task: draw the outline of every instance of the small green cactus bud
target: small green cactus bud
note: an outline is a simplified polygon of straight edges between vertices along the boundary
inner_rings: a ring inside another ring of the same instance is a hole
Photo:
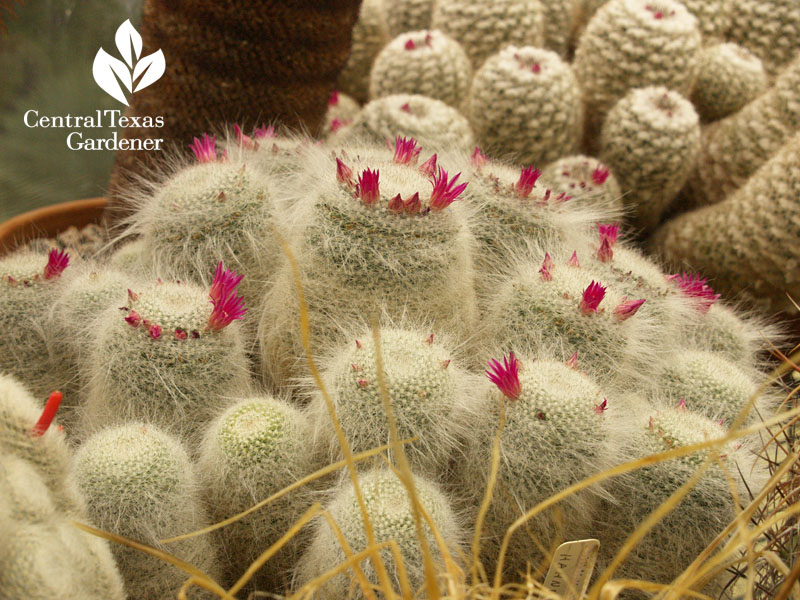
[[[542,46],[544,39],[544,13],[541,3],[537,0],[437,0],[434,4],[431,22],[431,27],[442,31],[460,43],[470,58],[473,68],[478,69],[486,59],[508,45],[527,46]]]
[[[602,126],[600,158],[611,168],[619,180],[624,204],[634,213],[634,225],[649,232],[657,226],[664,211],[686,182],[699,150],[700,140],[699,119],[691,103],[679,94],[661,86],[633,89],[609,111]]]
[[[511,45],[487,59],[476,73],[472,83],[469,101],[469,119],[478,140],[492,154],[508,153],[525,163],[543,164],[576,151],[582,130],[583,110],[580,89],[569,65],[554,52],[530,46],[519,47]]]
[[[313,470],[313,447],[308,443],[310,428],[305,416],[287,403],[268,397],[255,397],[238,401],[232,405],[211,424],[204,436],[198,465],[212,521],[218,522],[241,512],[307,475]],[[306,507],[295,492],[284,497],[255,513],[220,530],[215,538],[222,551],[223,567],[228,579],[234,580],[240,576],[245,565],[252,563],[268,547],[279,539],[303,513]],[[274,557],[256,574],[253,584],[256,588],[278,590],[285,572],[297,561],[298,543],[296,539]]]
[[[331,143],[336,146],[357,144],[366,141],[382,145],[388,140],[394,140],[397,136],[412,137],[429,150],[454,149],[466,152],[474,146],[474,137],[468,121],[463,115],[454,108],[438,100],[419,95],[397,94],[376,99],[365,105],[349,127],[342,129],[341,133],[331,139]]]
[[[216,568],[215,552],[206,536],[198,536],[163,547],[158,540],[190,532],[205,526],[207,522],[200,504],[193,466],[180,442],[153,426],[141,423],[130,423],[97,433],[85,441],[76,454],[74,468],[76,481],[88,504],[88,512],[92,520],[101,528],[169,551],[214,577]],[[126,546],[116,545],[112,548],[131,598],[174,598],[186,578],[186,574],[166,562]]]
[[[405,445],[405,452],[414,471],[432,477],[446,469],[448,461],[462,443],[477,416],[475,401],[473,377],[459,367],[448,344],[421,329],[404,329],[388,328],[381,331],[381,351],[387,392],[396,421],[399,439],[418,437],[418,441]],[[374,342],[370,331],[362,331],[358,341],[332,352],[333,359],[325,372],[326,386],[331,392],[339,422],[354,452],[366,451],[387,442],[390,436],[382,397],[380,393]],[[341,452],[324,400],[317,394],[310,408],[327,453],[332,460],[338,460]]]
[[[242,318],[241,302],[236,305],[235,287],[223,293],[219,286],[229,281],[230,272],[222,273],[220,265],[210,292],[189,283],[157,283],[135,292],[131,290],[125,307],[111,307],[94,322],[95,332],[86,368],[90,374],[84,426],[91,430],[116,422],[142,420],[181,434],[190,434],[216,415],[226,402],[225,397],[245,390],[248,384],[248,366],[241,333],[232,320]]]
[[[465,102],[472,74],[472,67],[466,54],[458,43],[440,31],[436,30],[423,30],[403,33],[391,41],[376,57],[370,75],[370,98],[375,99],[394,94],[418,94],[441,101],[456,108],[460,108]]]
[[[743,47],[730,43],[725,43],[702,48],[698,73],[691,96],[698,113],[706,122],[720,119],[736,112],[759,95],[768,87],[767,76],[759,59]]]
[[[400,550],[404,567],[412,590],[416,590],[424,585],[424,570],[423,557],[406,488],[392,471],[380,469],[359,476],[361,491],[377,542],[395,540]],[[298,563],[296,571],[296,588],[345,561],[346,557],[338,539],[326,521],[319,517],[310,547]],[[431,482],[420,477],[414,477],[414,485],[421,503],[436,525],[454,560],[460,559],[460,545],[464,534],[451,508],[449,499]],[[335,497],[327,508],[354,552],[359,552],[368,547],[362,515],[349,479],[340,486]],[[351,590],[352,571],[331,578],[320,590],[326,597],[364,599],[361,589]],[[380,554],[395,590],[400,591],[396,562],[390,549],[384,548]],[[423,523],[425,539],[439,568],[444,568],[441,552],[429,526]],[[379,585],[376,570],[368,558],[359,564],[371,585]]]
[[[36,396],[44,396],[52,391],[58,379],[54,374],[49,346],[51,342],[45,329],[46,314],[57,294],[61,274],[70,262],[66,252],[53,250],[50,254],[19,252],[0,259],[0,372],[18,377]]]

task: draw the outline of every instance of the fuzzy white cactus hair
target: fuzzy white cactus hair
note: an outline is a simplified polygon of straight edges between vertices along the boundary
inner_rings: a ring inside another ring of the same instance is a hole
[[[219,264],[210,290],[187,282],[177,283],[159,281],[135,291],[130,290],[124,307],[111,306],[94,323],[95,331],[85,368],[88,388],[82,429],[93,432],[110,424],[134,420],[150,422],[182,435],[191,435],[198,432],[203,423],[214,417],[233,395],[246,392],[249,385],[249,369],[242,333],[236,320],[243,319],[246,310],[236,288],[241,277]]]
[[[311,429],[306,415],[285,401],[268,396],[255,396],[236,401],[214,420],[205,432],[201,446],[198,467],[212,521],[217,522],[243,511],[310,473],[316,465],[313,456],[313,446],[308,443]],[[301,515],[306,508],[307,490],[300,490],[273,502],[259,511],[218,531],[214,538],[221,549],[222,567],[228,580],[234,580],[240,576],[244,566],[252,563],[268,547],[279,539]],[[258,588],[279,589],[299,554],[303,535],[298,535],[257,573],[251,584]]]
[[[480,417],[480,396],[475,393],[476,378],[463,367],[460,355],[463,349],[445,332],[412,325],[409,319],[385,319],[379,333],[383,374],[389,401],[392,407],[400,439],[418,437],[416,441],[405,446],[405,453],[414,472],[432,479],[440,479],[448,470],[449,461],[463,451],[465,441],[474,421]],[[386,443],[390,437],[377,367],[377,350],[373,333],[367,326],[349,331],[348,341],[340,347],[331,348],[322,364],[323,380],[331,395],[340,425],[354,452],[362,452]],[[318,447],[330,461],[339,460],[341,452],[326,405],[319,392],[313,393],[309,409]]]
[[[87,499],[89,517],[101,528],[167,550],[214,577],[218,568],[214,548],[207,537],[201,535],[163,547],[159,540],[197,530],[208,524],[201,504],[195,470],[185,449],[179,441],[152,425],[133,422],[114,428],[109,428],[90,437],[82,445],[75,456],[74,475],[81,491]],[[115,545],[113,550],[130,597],[171,599],[187,578],[185,574],[167,562],[126,546]]]
[[[314,352],[339,338],[337,322],[348,322],[384,310],[395,319],[405,313],[414,318],[434,318],[451,331],[467,335],[475,316],[472,263],[474,241],[469,228],[472,211],[458,200],[469,182],[438,164],[435,153],[423,162],[416,140],[397,137],[394,152],[344,148],[331,154],[320,149],[303,173],[304,191],[294,202],[295,210],[286,213],[288,238],[301,274],[309,313]],[[263,365],[268,378],[278,382],[302,373],[302,366],[295,363],[304,355],[299,339],[295,284],[291,268],[286,264],[264,301],[259,333]]]

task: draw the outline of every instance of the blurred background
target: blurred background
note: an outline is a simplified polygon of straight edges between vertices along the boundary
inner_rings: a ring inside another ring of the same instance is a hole
[[[93,58],[100,47],[116,56],[114,35],[118,26],[128,18],[137,28],[140,22],[142,0],[28,0],[21,4],[11,4],[12,16],[3,10],[7,2],[0,2],[0,20],[5,21],[7,30],[0,29],[0,222],[22,212],[53,203],[104,195],[114,156],[114,151],[71,151],[66,146],[67,129],[27,128],[22,117],[27,110],[37,109],[40,115],[89,115],[98,110],[125,108],[95,85],[92,73]],[[83,130],[84,137],[110,137],[110,130]]]

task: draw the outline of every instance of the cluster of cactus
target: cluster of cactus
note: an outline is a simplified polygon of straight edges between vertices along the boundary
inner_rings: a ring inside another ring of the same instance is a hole
[[[778,152],[800,125],[797,72],[800,32],[800,13],[792,0],[580,0],[515,0],[466,2],[462,0],[401,0],[364,10],[354,36],[359,49],[370,40],[376,44],[371,65],[358,51],[352,61],[364,63],[360,87],[373,89],[370,100],[348,126],[341,126],[340,144],[366,137],[381,143],[398,135],[413,136],[433,149],[453,147],[470,151],[474,140],[491,156],[529,164],[544,171],[569,155],[584,152],[602,159],[619,187],[615,200],[624,202],[628,223],[637,229],[637,237],[646,238],[678,214],[728,198]],[[774,289],[773,278],[737,270],[737,282],[716,267],[725,258],[719,249],[708,260],[690,264],[713,277],[720,273],[720,286],[728,295],[738,295],[742,286],[748,288],[742,297],[751,306],[771,312],[790,308],[783,299],[790,286]],[[663,245],[659,236],[647,247],[679,269],[695,250],[686,238]],[[364,34],[383,18],[388,35],[380,48],[376,37]],[[729,228],[716,230],[713,241],[721,248],[737,232]],[[442,100],[467,117],[469,128],[460,116],[418,96]],[[790,250],[772,250],[777,258],[791,264]],[[339,83],[345,91],[358,96],[345,76]]]

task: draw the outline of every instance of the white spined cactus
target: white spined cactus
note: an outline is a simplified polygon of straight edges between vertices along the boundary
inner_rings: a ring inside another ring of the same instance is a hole
[[[203,438],[198,467],[206,501],[211,510],[211,520],[217,522],[238,514],[310,473],[314,468],[313,447],[309,444],[310,426],[305,415],[284,401],[267,396],[245,398],[234,403],[212,422]],[[295,492],[220,530],[214,538],[220,546],[226,580],[233,582],[267,548],[278,540],[305,511],[302,497]],[[253,583],[258,589],[279,589],[292,565],[297,561],[300,546],[298,537],[284,547],[279,554],[270,559],[255,576]]]
[[[248,153],[245,148],[235,154],[230,150],[225,157],[218,157],[214,138],[205,134],[202,140],[196,138],[192,147],[198,162],[178,170],[145,197],[133,200],[140,209],[133,216],[126,235],[140,235],[145,247],[145,259],[158,273],[202,283],[206,283],[206,275],[221,260],[246,275],[248,290],[258,290],[271,276],[280,251],[272,235],[270,227],[273,216],[274,179],[268,169],[248,167]]]
[[[246,391],[249,379],[249,369],[240,328],[232,321],[244,318],[243,298],[237,295],[237,286],[241,278],[219,263],[210,291],[188,283],[169,283],[160,281],[137,292],[130,291],[126,306],[109,308],[95,323],[96,330],[85,369],[89,374],[84,429],[94,430],[109,423],[137,420],[153,423],[180,434],[191,434],[218,413],[228,396]]]
[[[52,369],[51,340],[46,331],[46,315],[58,292],[61,273],[70,265],[67,252],[52,250],[49,255],[22,251],[0,259],[0,372],[16,376],[37,395],[43,396],[49,393],[57,382]]]
[[[456,108],[460,108],[465,104],[472,74],[472,68],[468,58],[459,43],[437,30],[423,30],[402,33],[383,48],[376,58],[370,74],[370,99],[396,94],[417,94],[436,99]]]
[[[208,525],[201,505],[194,467],[180,442],[154,426],[142,423],[129,423],[119,427],[107,429],[92,436],[83,443],[75,456],[74,473],[77,483],[87,501],[89,516],[100,528],[160,548],[176,555],[213,577],[217,575],[216,551],[206,536],[199,536],[164,546],[159,540],[194,531]],[[113,550],[128,593],[133,598],[169,599],[174,597],[187,578],[186,574],[167,562],[124,545],[114,545]]]
[[[571,67],[554,52],[536,47],[510,45],[487,59],[476,73],[470,91],[468,117],[478,140],[490,154],[515,156],[520,162],[542,165],[577,151],[583,125],[583,110],[581,92]]]
[[[399,0],[385,3],[386,17],[386,21],[392,39],[405,32],[418,31],[430,28],[432,12],[434,4],[434,0]]]
[[[612,216],[623,213],[623,202],[622,193],[617,179],[608,167],[596,158],[578,154],[563,157],[545,166],[542,170],[542,178],[550,184],[559,193],[563,192],[571,196],[571,205],[579,205],[609,211]]]
[[[375,311],[385,310],[389,318],[435,319],[439,327],[461,337],[469,335],[476,313],[473,283],[472,253],[474,241],[469,228],[469,210],[457,201],[468,184],[436,164],[435,156],[418,165],[420,149],[413,139],[397,138],[394,152],[354,150],[356,157],[346,149],[332,156],[321,150],[302,177],[306,187],[298,199],[289,229],[302,278],[310,316],[312,350],[341,343],[341,324],[364,319]],[[259,334],[263,367],[275,383],[297,373],[297,361],[304,355],[298,330],[294,279],[288,265],[264,302]]]
[[[473,393],[474,377],[460,367],[450,343],[420,328],[387,328],[382,330],[380,346],[387,394],[396,422],[399,439],[419,438],[404,447],[411,467],[418,473],[434,479],[447,470],[448,461],[461,448],[473,422],[477,417],[477,396]],[[360,452],[388,443],[390,436],[388,423],[380,387],[375,343],[370,331],[362,331],[355,341],[332,352],[332,358],[324,373],[326,388],[330,390],[340,425],[353,451]],[[341,451],[323,398],[317,393],[310,407],[316,429],[324,450],[331,460],[340,460]]]
[[[738,463],[743,472],[749,470],[743,452],[731,443],[716,448],[721,464],[715,461],[678,505],[656,524],[625,560],[613,577],[642,579],[666,584],[679,575],[736,515],[735,506],[727,476],[735,480]],[[610,480],[607,486],[614,502],[604,502],[595,522],[595,534],[601,541],[601,567],[613,558],[629,535],[663,502],[694,474],[709,453],[702,450],[690,455],[650,465]],[[720,438],[726,434],[726,430],[715,422],[689,410],[682,403],[677,408],[645,408],[632,414],[618,416],[613,424],[617,460],[621,462]]]
[[[355,145],[366,141],[381,145],[392,142],[397,136],[412,137],[427,149],[434,150],[446,149],[471,150],[474,144],[474,135],[466,117],[457,110],[441,101],[416,94],[393,94],[372,101],[366,104],[355,118],[351,126],[342,129],[338,135],[332,137],[330,141],[332,146]]]
[[[373,527],[376,542],[395,541],[399,548],[405,572],[412,591],[424,585],[424,563],[407,489],[394,472],[387,469],[377,469],[359,476],[359,483],[367,512]],[[447,550],[455,561],[459,560],[464,532],[451,507],[451,502],[435,484],[421,477],[414,477],[413,483],[420,502],[432,519],[447,546]],[[338,538],[325,520],[318,518],[313,539],[307,551],[297,564],[296,575],[296,588],[347,560]],[[364,550],[368,545],[361,511],[349,479],[341,485],[327,509],[340,528],[342,534],[354,553]],[[361,588],[352,589],[352,572],[342,573],[327,581],[318,591],[328,597],[364,599]],[[379,551],[394,590],[400,591],[398,567],[393,554],[388,547]],[[429,525],[423,519],[423,532],[434,561],[441,571],[444,565],[442,553]],[[375,567],[368,558],[358,563],[370,585],[378,585],[379,581]],[[445,582],[439,581],[440,590],[444,591]]]
[[[542,46],[544,39],[544,13],[542,5],[538,0],[437,0],[434,5],[431,21],[431,27],[442,31],[460,43],[472,61],[473,68],[478,69],[486,59],[508,45],[527,46]]]
[[[554,494],[604,468],[611,463],[612,451],[608,442],[611,432],[605,412],[615,410],[613,400],[609,402],[593,379],[569,364],[548,360],[518,359],[512,351],[502,362],[492,360],[487,375],[498,388],[486,397],[487,418],[478,420],[464,461],[460,468],[475,505],[479,505],[482,500],[491,462],[492,444],[497,434],[500,402],[504,403],[504,424],[500,437],[501,461],[497,477],[497,485],[486,521],[486,537],[482,542],[486,561],[494,561],[506,530],[523,513]],[[525,569],[525,562],[536,563],[560,536],[563,540],[584,538],[591,534],[590,523],[599,498],[596,490],[571,495],[557,506],[564,514],[562,531],[550,511],[528,520],[527,529],[512,536],[506,566],[511,570]]]

